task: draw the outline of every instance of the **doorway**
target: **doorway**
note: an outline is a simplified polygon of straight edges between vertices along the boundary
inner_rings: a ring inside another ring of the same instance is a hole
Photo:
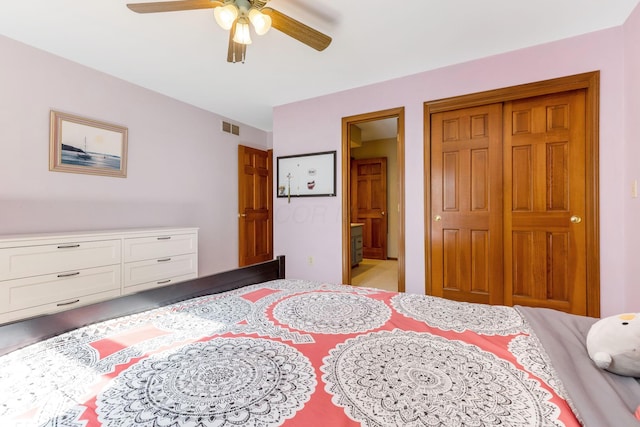
[[[402,292],[405,288],[404,263],[404,107],[343,118],[342,163],[343,210],[343,283],[379,288]]]

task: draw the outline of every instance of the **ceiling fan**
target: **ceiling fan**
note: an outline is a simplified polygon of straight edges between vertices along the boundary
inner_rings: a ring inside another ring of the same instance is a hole
[[[305,44],[319,51],[323,50],[330,45],[332,38],[270,7],[265,7],[269,0],[177,0],[175,1],[168,1],[144,3],[133,3],[127,4],[128,8],[137,13],[149,13],[204,9],[214,9],[214,15],[217,23],[223,28],[230,31],[227,61],[232,63],[245,61],[247,45],[251,43],[249,23],[253,25],[255,33],[262,36],[272,27]]]

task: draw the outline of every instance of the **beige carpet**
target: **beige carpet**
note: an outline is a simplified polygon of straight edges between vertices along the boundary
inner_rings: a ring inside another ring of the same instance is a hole
[[[357,286],[370,287],[392,291],[397,291],[398,282],[397,273],[398,268],[396,260],[384,260],[364,259],[358,266],[353,268],[351,273],[352,277],[351,284]]]

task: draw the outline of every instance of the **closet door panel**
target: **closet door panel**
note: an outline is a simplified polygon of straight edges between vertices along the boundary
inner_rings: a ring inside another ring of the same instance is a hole
[[[586,260],[585,203],[586,182],[585,177],[585,92],[578,90],[505,103],[505,303],[514,304],[553,308],[579,314],[586,314]]]
[[[433,294],[456,300],[498,304],[503,302],[502,273],[502,107],[500,103],[484,106],[432,114],[431,119],[432,144],[431,149],[431,237],[431,279]]]

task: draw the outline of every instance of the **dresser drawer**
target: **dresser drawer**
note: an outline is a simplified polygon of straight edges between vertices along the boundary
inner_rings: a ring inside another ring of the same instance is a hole
[[[18,312],[23,313],[15,318],[27,315],[34,315],[54,312],[86,304],[100,300],[118,296],[121,291],[121,265],[115,265],[67,272],[33,277],[4,282],[0,282],[0,312],[10,316]]]
[[[82,269],[99,266],[121,264],[121,240],[103,240],[98,241],[65,242],[57,244],[25,246],[0,249],[0,281],[30,276],[42,275],[51,273]]]
[[[194,279],[198,277],[196,273],[189,274],[178,276],[171,278],[136,284],[135,285],[125,286],[123,289],[123,295],[139,292],[150,289],[170,285],[184,281]]]
[[[146,260],[164,257],[172,255],[190,254],[197,252],[197,234],[171,234],[167,235],[160,235],[151,237],[131,238],[124,239],[124,261],[129,262]]]
[[[188,254],[184,255],[173,256],[150,260],[127,263],[124,266],[124,286],[127,287],[133,285],[149,282],[156,282],[174,278],[180,276],[192,274],[197,274],[197,254]]]

